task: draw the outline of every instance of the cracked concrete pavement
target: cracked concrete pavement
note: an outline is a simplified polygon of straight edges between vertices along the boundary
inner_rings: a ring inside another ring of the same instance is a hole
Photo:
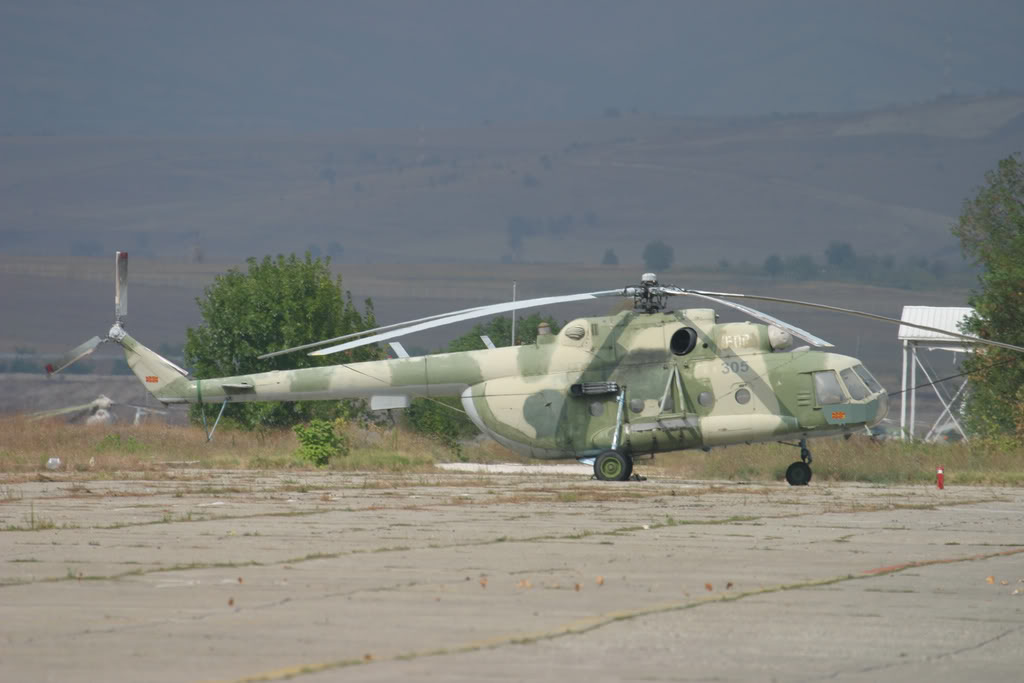
[[[1024,490],[976,487],[952,488],[816,483],[809,487],[661,479],[611,484],[555,471],[531,470],[515,474],[450,472],[410,475],[172,471],[103,481],[48,474],[40,481],[0,481],[0,672],[11,681],[366,680],[787,680],[1018,680],[1024,649]]]

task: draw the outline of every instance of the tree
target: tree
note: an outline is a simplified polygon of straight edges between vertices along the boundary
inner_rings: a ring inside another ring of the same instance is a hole
[[[657,240],[647,244],[643,250],[642,257],[646,267],[651,270],[656,271],[661,271],[670,269],[674,262],[674,253],[673,248],[661,240]]]
[[[804,281],[814,279],[818,274],[818,268],[812,257],[806,254],[802,254],[788,258],[785,264],[785,269],[797,280]]]
[[[973,199],[967,200],[953,233],[960,241],[963,254],[984,269],[979,278],[980,289],[968,297],[975,314],[962,326],[964,332],[1016,345],[1024,345],[1024,163],[1018,154],[1000,161],[997,168],[985,174],[986,183]],[[1012,432],[1019,441],[1024,441],[1024,354],[987,346],[983,352],[970,355],[964,362],[965,370],[971,373],[971,391],[966,404],[966,419],[969,430],[987,436]]]
[[[784,271],[785,267],[781,258],[778,254],[773,254],[766,258],[762,267],[765,273],[772,277],[777,277]]]
[[[314,357],[300,352],[261,361],[255,357],[266,352],[376,327],[372,302],[367,298],[364,315],[357,309],[349,292],[342,292],[342,277],[332,278],[329,259],[314,259],[307,251],[304,260],[292,255],[267,256],[261,261],[249,257],[247,273],[234,268],[216,278],[197,300],[203,321],[200,327],[187,329],[184,351],[185,362],[198,377],[205,378],[320,366],[379,358],[381,353],[374,347],[355,348],[342,357]],[[338,401],[304,401],[282,403],[230,403],[225,411],[225,417],[248,429],[264,426],[289,426],[316,418],[333,420],[343,412]],[[192,418],[199,419],[201,407],[214,414],[217,406],[193,406]]]
[[[849,243],[832,241],[825,251],[826,261],[828,265],[841,269],[846,269],[853,268],[857,262],[857,257],[853,248]]]
[[[619,265],[619,260],[614,250],[610,248],[607,248],[602,258],[601,265]]]

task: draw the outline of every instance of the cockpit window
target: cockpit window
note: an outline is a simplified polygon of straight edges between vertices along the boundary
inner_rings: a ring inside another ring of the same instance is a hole
[[[851,367],[840,371],[840,375],[850,395],[853,400],[861,400],[867,398],[871,393],[868,389],[865,384],[853,370]]]
[[[841,403],[846,400],[834,371],[833,370],[813,372],[815,394],[819,405],[825,405]]]
[[[871,374],[863,365],[856,365],[853,369],[860,378],[864,381],[871,393],[881,392],[883,388]]]

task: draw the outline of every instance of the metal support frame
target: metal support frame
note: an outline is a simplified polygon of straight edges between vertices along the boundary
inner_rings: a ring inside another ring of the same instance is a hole
[[[948,402],[945,398],[931,375],[918,355],[919,342],[911,340],[903,340],[902,393],[900,421],[901,436],[903,440],[915,440],[916,417],[917,369],[919,368],[937,396],[944,409],[940,415],[924,437],[926,441],[933,436],[944,419],[948,416],[965,441],[969,440],[964,429],[954,414],[954,407],[957,401],[964,393],[967,385],[966,379]],[[943,347],[927,344],[930,350],[941,349]],[[907,414],[908,396],[909,394],[909,424]]]
[[[207,443],[211,442],[215,431],[230,398],[225,398],[222,404],[219,412],[212,429],[207,429],[207,422],[205,414],[205,411],[201,411],[204,428],[207,434]]]
[[[963,437],[965,441],[970,441],[962,427],[953,415],[952,409],[967,387],[968,382],[966,379],[954,394],[948,404],[944,402],[944,409],[935,423],[926,435],[925,438],[926,441],[930,439],[936,431],[944,418],[948,414]]]

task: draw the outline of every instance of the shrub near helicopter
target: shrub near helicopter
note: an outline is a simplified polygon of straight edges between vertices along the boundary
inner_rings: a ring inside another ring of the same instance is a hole
[[[767,296],[703,291],[659,284],[654,274],[644,274],[639,285],[624,288],[487,305],[404,322],[266,354],[262,358],[316,348],[310,355],[327,355],[440,326],[520,309],[611,297],[632,298],[634,308],[611,316],[580,318],[568,322],[557,335],[542,328],[534,344],[500,348],[373,361],[205,379],[196,378],[127,335],[122,323],[127,312],[127,252],[115,253],[115,322],[104,339],[95,337],[67,353],[48,373],[58,372],[108,340],[122,346],[129,367],[153,396],[164,403],[221,404],[221,415],[228,402],[366,399],[373,410],[405,408],[413,397],[458,396],[467,414],[481,431],[512,450],[540,459],[575,459],[593,464],[597,479],[624,481],[632,475],[634,460],[664,452],[758,442],[795,440],[802,458],[788,467],[785,480],[792,485],[807,485],[812,475],[808,438],[849,434],[880,423],[887,413],[887,393],[857,358],[804,346],[792,349],[795,336],[822,350],[833,345],[777,318],[727,299],[735,298],[792,304],[901,324],[897,319],[820,304]],[[666,310],[669,297],[686,296],[732,307],[762,322],[718,323],[713,308]],[[1024,348],[917,325],[911,326],[1018,351]]]

